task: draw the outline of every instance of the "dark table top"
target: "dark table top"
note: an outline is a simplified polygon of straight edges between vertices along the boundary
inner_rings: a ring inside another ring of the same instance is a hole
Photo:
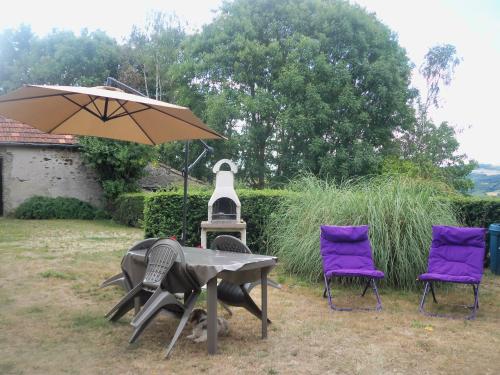
[[[170,284],[174,285],[173,289],[177,290],[176,284],[181,283],[186,279],[197,280],[194,282],[200,285],[206,284],[211,278],[218,277],[238,284],[253,281],[260,279],[260,269],[265,268],[272,269],[277,263],[277,257],[257,254],[252,254],[238,253],[207,249],[187,247],[183,247],[185,259],[185,265],[178,260],[170,281]],[[122,268],[130,277],[133,285],[135,285],[143,279],[146,266],[145,259],[146,249],[128,251],[122,262]]]

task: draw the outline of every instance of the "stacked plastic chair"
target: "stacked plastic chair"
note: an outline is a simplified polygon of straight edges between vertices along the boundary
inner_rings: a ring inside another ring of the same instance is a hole
[[[176,277],[170,272],[177,264],[176,271],[180,272],[185,271],[185,260],[181,245],[177,241],[169,239],[162,239],[155,242],[146,254],[147,264],[144,280],[136,286],[114,307],[110,310],[106,316],[109,320],[116,321],[134,307],[134,299],[144,295],[149,297],[140,311],[130,323],[135,328],[128,343],[135,342],[144,330],[162,310],[181,318],[175,333],[165,353],[165,357],[169,356],[175,344],[186,324],[201,291],[200,286],[195,282],[188,285],[181,283],[173,290],[168,290],[169,276]],[[185,302],[183,303],[176,298],[174,293],[185,293]]]
[[[333,302],[330,284],[333,278],[338,277],[356,277],[366,279],[366,284],[361,296],[364,296],[367,290],[371,285],[377,301],[376,310],[382,310],[382,305],[376,284],[376,280],[384,278],[384,273],[376,269],[373,261],[371,245],[368,235],[369,228],[367,225],[359,226],[331,226],[321,225],[320,248],[322,258],[325,288],[324,296],[327,295],[329,304],[333,310],[342,311],[350,311],[354,308],[343,308],[335,306]],[[362,310],[374,310],[372,308]]]
[[[443,282],[465,284],[471,284],[474,296],[474,301],[472,305],[467,307],[471,309],[471,314],[466,317],[466,319],[475,319],[476,313],[479,306],[479,286],[481,282],[483,274],[483,264],[485,253],[485,238],[486,230],[482,228],[473,228],[442,226],[432,226],[433,238],[430,250],[428,262],[428,271],[417,278],[425,283],[423,295],[420,304],[420,311],[426,315],[448,317],[450,316],[426,312],[424,308],[427,293],[431,292],[435,303],[437,303],[433,282]]]
[[[102,288],[115,285],[123,288],[126,292],[130,291],[133,287],[129,277],[123,271],[109,278],[103,282],[100,286]],[[127,252],[145,249],[146,250],[150,248],[159,238],[149,238],[138,242],[136,242]]]

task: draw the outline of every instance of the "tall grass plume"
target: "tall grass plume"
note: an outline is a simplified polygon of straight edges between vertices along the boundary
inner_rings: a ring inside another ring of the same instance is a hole
[[[442,193],[439,187],[429,182],[398,176],[393,176],[359,180],[338,185],[320,180],[313,177],[304,177],[292,183],[291,189],[298,192],[282,202],[270,219],[267,228],[269,252],[278,256],[286,271],[312,281],[318,281],[322,276],[322,267],[319,246],[320,225],[359,225],[368,224],[370,228],[370,236],[376,267],[385,272],[387,285],[407,289],[413,288],[416,284],[416,276],[425,271],[432,233],[431,229],[432,225],[458,225],[459,223],[451,206],[443,200],[437,199]]]

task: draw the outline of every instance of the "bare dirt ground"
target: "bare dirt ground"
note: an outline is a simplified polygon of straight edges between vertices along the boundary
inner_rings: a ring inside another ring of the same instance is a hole
[[[498,374],[500,370],[500,279],[487,272],[481,289],[479,314],[474,322],[426,317],[418,313],[419,292],[402,292],[380,287],[384,308],[383,312],[332,312],[323,297],[321,284],[311,285],[280,274],[279,268],[271,276],[284,284],[283,290],[269,289],[269,315],[273,322],[267,340],[260,340],[260,322],[244,310],[234,309],[234,315],[229,318],[230,336],[219,338],[219,355],[207,356],[205,344],[194,344],[185,338],[190,333],[187,329],[178,342],[171,360],[164,360],[161,353],[173,334],[177,322],[165,316],[156,320],[135,345],[128,345],[127,340],[131,332],[130,315],[115,324],[107,322],[103,317],[123,293],[117,288],[98,289],[100,282],[118,271],[121,257],[134,241],[142,238],[142,231],[105,222],[71,221],[22,221],[0,218],[0,374],[272,374]],[[463,303],[472,301],[472,290],[457,287],[437,292],[440,303]],[[350,296],[360,291],[335,285],[336,298],[345,303],[354,302]],[[371,296],[364,301],[354,298],[356,305],[374,303]],[[465,315],[465,309],[447,308],[451,313]],[[251,293],[259,299],[259,287]]]

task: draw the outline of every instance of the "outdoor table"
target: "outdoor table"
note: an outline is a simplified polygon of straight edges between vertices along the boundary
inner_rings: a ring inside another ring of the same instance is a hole
[[[190,278],[191,283],[195,283],[200,287],[207,284],[207,348],[209,354],[215,354],[217,349],[217,282],[218,278],[240,285],[244,283],[256,281],[260,278],[261,282],[262,338],[267,338],[267,276],[269,272],[277,263],[277,257],[254,254],[247,254],[188,247],[183,247],[185,259],[185,269],[183,273],[179,267],[173,267],[169,273],[179,273],[178,278],[170,277],[169,291],[176,293],[176,281],[181,283],[183,279]],[[146,265],[145,260],[146,250],[141,249],[134,251],[129,251],[122,260],[122,269],[129,278],[133,287],[142,281],[145,273]],[[176,265],[181,263],[177,260]]]

